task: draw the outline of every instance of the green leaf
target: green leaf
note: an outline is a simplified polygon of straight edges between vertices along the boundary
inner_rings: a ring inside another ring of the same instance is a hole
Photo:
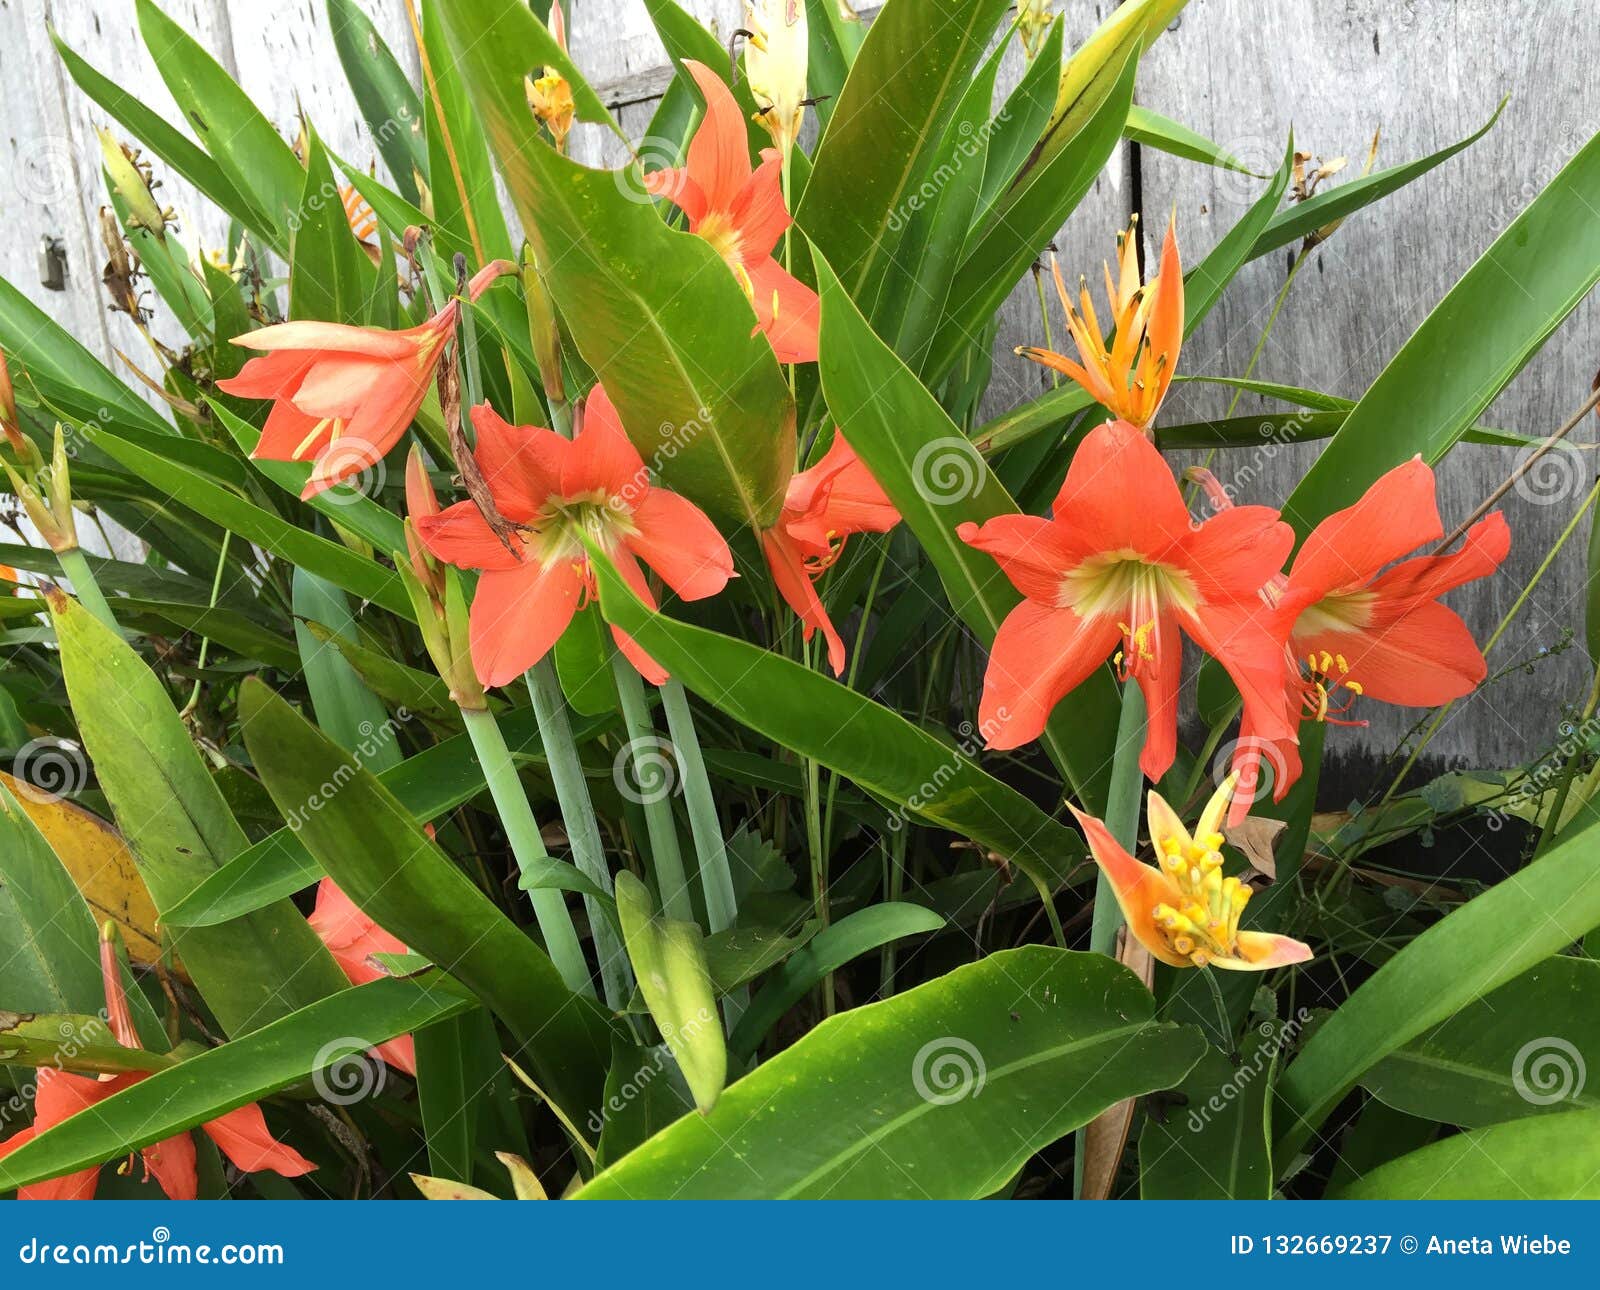
[[[265,785],[309,852],[361,910],[411,948],[467,985],[507,1024],[546,1095],[577,1124],[600,1100],[612,1026],[595,1004],[567,990],[546,954],[493,905],[436,846],[392,793],[260,682],[251,678],[241,689],[239,708],[247,749]]]
[[[160,682],[133,650],[77,603],[57,591],[49,596],[67,690],[86,750],[158,912],[171,908],[247,843]],[[226,1033],[237,1037],[348,985],[341,972],[293,904],[282,901],[218,927],[181,929],[170,934],[171,944]]]
[[[1561,170],[1447,294],[1384,369],[1285,503],[1284,513],[1303,537],[1320,519],[1355,502],[1379,475],[1419,453],[1432,464],[1439,461],[1600,279],[1600,138],[1598,134]]]
[[[1480,997],[1511,980],[1600,924],[1600,854],[1592,827],[1570,834],[1535,861],[1434,924],[1388,960],[1320,1026],[1285,1072],[1278,1086],[1281,1131],[1274,1160],[1286,1163],[1351,1087],[1376,1063]]]
[[[727,1052],[698,926],[657,914],[649,891],[634,873],[624,869],[616,875],[615,892],[625,945],[639,985],[652,1016],[695,1097],[697,1108],[704,1114],[716,1106],[727,1076]]]
[[[833,1017],[729,1088],[710,1115],[683,1118],[598,1175],[579,1197],[978,1198],[994,1193],[1038,1149],[1070,1132],[1116,1101],[1176,1083],[1201,1055],[1204,1043],[1197,1029],[1155,1023],[1153,998],[1133,974],[1105,957],[1032,946],[992,955],[893,998]]]
[[[664,225],[632,174],[588,169],[559,155],[540,139],[524,98],[523,79],[536,20],[524,7],[491,0],[458,0],[440,11],[523,223],[578,351],[603,382],[638,450],[668,487],[685,494],[725,524],[765,527],[776,519],[794,459],[794,409],[768,340],[752,333],[756,316],[737,281],[707,241]]]
[[[403,755],[396,737],[404,713],[392,724],[386,708],[339,652],[327,645],[309,630],[306,620],[313,619],[329,626],[340,639],[354,639],[357,631],[347,598],[338,588],[299,567],[292,574],[292,604],[296,616],[295,635],[302,670],[317,721],[323,730],[375,774],[399,765]]]
[[[437,973],[414,979],[384,979],[343,991],[291,1013],[254,1032],[156,1072],[43,1133],[0,1159],[0,1192],[104,1163],[220,1117],[229,1111],[254,1103],[364,1049],[473,1007],[472,998]]]
[[[730,1036],[729,1046],[739,1060],[749,1060],[772,1027],[824,977],[864,954],[906,937],[940,931],[946,923],[940,915],[918,905],[896,902],[882,902],[852,913],[817,933],[810,943],[793,954],[754,997]]]
[[[68,72],[81,90],[155,154],[223,211],[265,236],[274,250],[286,253],[287,241],[261,213],[206,152],[121,85],[95,69],[66,45],[52,27],[49,34]]]
[[[1044,134],[1051,116],[1060,79],[1064,33],[1064,19],[1057,18],[1040,49],[990,124],[984,174],[978,210],[988,212],[1001,193],[1013,182]]]
[[[1139,49],[1140,32],[1133,28],[1115,45],[1062,115],[1057,117],[1015,181],[1001,194],[970,235],[968,250],[949,292],[945,322],[922,370],[929,376],[940,377],[977,335],[1086,194],[1118,143],[1131,103]]]
[[[292,149],[215,59],[178,24],[149,0],[136,0],[139,28],[157,68],[194,135],[236,192],[249,195],[252,204],[269,223],[259,230],[281,249],[298,211],[306,176]]]
[[[1021,599],[993,559],[959,540],[957,525],[1017,512],[1017,507],[982,458],[913,373],[874,335],[821,256],[816,257],[822,308],[821,377],[829,408],[850,444],[891,499],[937,569],[952,608],[986,646],[992,642],[999,625]],[[1099,810],[1109,778],[1106,735],[1115,728],[1117,691],[1104,668],[1062,700],[1046,734],[1046,744],[1080,800]]]
[[[1292,176],[1295,151],[1292,131],[1280,167],[1271,177],[1266,189],[1245,214],[1213,248],[1194,270],[1185,275],[1184,290],[1185,313],[1183,334],[1187,339],[1209,313],[1249,257],[1253,247],[1279,207]]]
[[[415,1035],[418,1099],[429,1156],[429,1168],[437,1175],[465,1182],[472,1178],[472,1160],[486,1096],[495,1081],[507,1079],[493,1022],[486,1010],[478,1008],[428,1026]]]
[[[1135,104],[1130,108],[1124,130],[1124,137],[1133,142],[1152,147],[1174,156],[1249,175],[1254,173],[1224,148],[1186,126],[1161,114]]]
[[[411,621],[415,613],[396,573],[341,545],[300,528],[232,492],[197,471],[101,426],[90,440],[130,470],[156,485],[161,491],[245,539],[296,566],[304,567],[349,591]]]
[[[1277,213],[1258,237],[1250,252],[1250,258],[1257,258],[1281,247],[1300,240],[1331,222],[1341,220],[1370,204],[1404,187],[1477,141],[1497,122],[1507,100],[1503,98],[1486,124],[1471,135],[1437,152],[1415,161],[1377,171],[1320,192],[1305,202],[1297,203]]]
[[[810,757],[915,816],[951,830],[1007,857],[1029,876],[1046,899],[1056,884],[1060,859],[1083,851],[1079,835],[1045,814],[1019,793],[982,771],[966,753],[944,743],[891,710],[818,673],[754,645],[676,621],[643,605],[596,553],[603,611],[669,672],[712,705],[792,751]]]
[[[605,1168],[695,1108],[693,1099],[665,1046],[639,1047],[617,1041],[613,1046],[613,1057],[606,1084],[604,1114],[591,1121],[588,1127],[599,1134],[596,1168]]]
[[[1500,1124],[1450,1137],[1373,1169],[1338,1193],[1338,1199],[1498,1200],[1564,1200],[1600,1198],[1600,1111],[1585,1110]]]
[[[421,102],[408,77],[369,18],[354,0],[327,0],[327,12],[334,46],[350,87],[372,139],[400,194],[413,203],[419,202],[416,175],[428,180],[428,161],[420,127],[423,118]]]
[[[368,322],[368,305],[379,281],[379,269],[370,262],[353,233],[325,151],[316,133],[308,127],[306,167],[298,205],[289,221],[291,256],[289,307],[291,319],[359,324]]]
[[[116,1039],[104,1015],[102,994],[101,1011],[94,1014],[21,1013],[0,1010],[0,1062],[38,1068],[56,1068],[86,1073],[110,1074],[161,1069],[174,1064],[173,1057],[124,1046]]]
[[[812,173],[796,216],[797,223],[833,267],[853,299],[892,310],[904,303],[901,291],[879,296],[876,284],[895,262],[912,194],[932,168],[938,149],[1007,6],[1004,0],[950,0],[932,9],[920,0],[890,0],[872,22],[813,157]],[[868,304],[869,316],[881,316]]]
[[[96,1012],[103,1006],[104,996],[98,961],[98,934],[94,919],[72,877],[12,794],[0,785],[0,962],[6,966],[0,1005],[15,1012]]]
[[[704,946],[708,973],[719,994],[727,994],[780,964],[814,937],[822,928],[819,920],[807,919],[792,936],[777,927],[754,925],[735,926],[705,937]]]
[[[300,890],[324,876],[324,872],[293,830],[284,827],[236,856],[161,917],[168,926],[206,926],[221,923]],[[378,779],[421,825],[445,815],[482,792],[486,782],[468,736],[460,735],[441,743],[378,775]],[[532,712],[525,709],[511,713],[499,722],[516,761],[544,765]],[[590,738],[602,723],[591,723],[578,737]]]
[[[1430,1028],[1368,1070],[1359,1081],[1369,1092],[1397,1110],[1439,1122],[1474,1127],[1529,1116],[1600,1107],[1600,1094],[1587,1086],[1586,1071],[1600,1068],[1600,962],[1556,955],[1481,998],[1471,1000],[1438,1025]]]
[[[309,620],[296,624],[297,632],[302,629],[327,650],[336,653],[365,687],[412,715],[424,716],[439,723],[460,726],[459,711],[450,697],[448,686],[433,672],[425,672],[396,661],[383,651],[338,633],[325,624]]]
[[[1273,1191],[1268,1105],[1278,1048],[1271,1038],[1252,1033],[1237,1064],[1211,1047],[1177,1088],[1178,1095],[1162,1114],[1151,1113],[1139,1138],[1140,1198],[1184,1200],[1270,1199]]]

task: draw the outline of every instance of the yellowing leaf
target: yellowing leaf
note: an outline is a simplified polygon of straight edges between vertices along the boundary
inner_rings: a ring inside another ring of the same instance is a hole
[[[10,791],[70,874],[99,922],[109,918],[116,923],[134,963],[151,964],[160,957],[156,910],[129,851],[119,833],[99,817],[69,801],[42,795],[41,791],[0,770],[0,782]]]

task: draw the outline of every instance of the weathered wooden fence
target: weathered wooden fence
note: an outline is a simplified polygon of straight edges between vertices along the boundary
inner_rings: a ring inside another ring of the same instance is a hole
[[[1352,174],[1381,127],[1380,165],[1427,154],[1479,128],[1503,94],[1513,96],[1498,126],[1476,145],[1379,207],[1351,219],[1302,269],[1257,359],[1255,375],[1355,398],[1453,282],[1600,124],[1600,85],[1589,5],[1557,0],[1194,0],[1145,60],[1137,98],[1214,139],[1261,172],[1276,166],[1292,124],[1298,145],[1323,157],[1349,155]],[[48,24],[93,64],[155,107],[177,114],[138,37],[132,0],[0,0],[0,131],[7,176],[0,184],[0,270],[110,364],[137,355],[138,335],[103,308],[96,212],[102,200],[94,126],[104,118],[68,79],[51,45]],[[1581,643],[1587,527],[1561,553],[1491,657],[1492,672],[1530,661],[1457,707],[1433,751],[1482,765],[1524,759],[1553,742],[1563,711],[1583,694],[1589,670]],[[374,151],[343,80],[321,0],[164,0],[165,7],[218,56],[286,134],[302,110],[341,154],[364,162]],[[1260,191],[1259,181],[1124,145],[1057,243],[1064,266],[1096,269],[1116,229],[1137,209],[1158,226],[1175,209],[1187,258],[1205,253]],[[634,138],[642,133],[669,69],[639,0],[572,0],[572,53]],[[1560,454],[1506,498],[1516,544],[1506,573],[1455,598],[1481,637],[1493,630],[1579,506],[1594,472],[1585,453]],[[1600,317],[1591,298],[1485,416],[1486,424],[1544,434],[1584,399],[1600,359]],[[1185,351],[1185,371],[1238,375],[1250,361],[1288,269],[1283,255],[1252,263]],[[1040,334],[1031,286],[1009,302],[997,347],[991,411],[1012,406],[1042,389],[1042,370],[1011,357],[1011,346]],[[1463,446],[1441,471],[1446,525],[1468,512],[1515,464],[1510,450]],[[1280,502],[1314,450],[1263,447],[1221,462],[1248,500]],[[183,236],[206,248],[223,245],[224,224],[183,183],[169,176],[161,195],[181,213]],[[1343,733],[1343,749],[1387,753],[1410,724],[1408,713],[1374,711],[1370,729]],[[361,0],[398,57],[415,60],[404,0]],[[1191,385],[1174,393],[1164,417],[1185,421],[1222,413],[1228,399],[1213,388]],[[1110,0],[1064,0],[1069,46],[1094,29]],[[739,25],[740,0],[684,0],[726,35]],[[575,147],[589,162],[616,161],[616,141],[583,126]],[[55,255],[65,263],[65,290],[44,286],[40,260]],[[1246,395],[1235,412],[1246,415],[1266,405]]]

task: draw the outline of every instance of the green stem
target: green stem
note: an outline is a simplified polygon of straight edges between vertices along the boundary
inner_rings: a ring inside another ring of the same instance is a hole
[[[667,918],[690,923],[695,922],[690,891],[685,874],[671,799],[671,774],[665,776],[663,791],[642,791],[638,794],[645,814],[653,872],[657,882],[662,911]],[[620,651],[612,650],[612,668],[621,703],[629,754],[638,768],[666,752],[652,721],[641,677]],[[640,775],[639,790],[647,790],[647,783],[659,777],[653,772]]]
[[[1144,736],[1146,713],[1142,694],[1136,682],[1126,681],[1124,686],[1105,821],[1114,838],[1131,853],[1136,848],[1140,794],[1144,777],[1138,763]],[[1120,909],[1102,870],[1098,875],[1091,929],[1090,947],[1092,951],[1114,956],[1116,935],[1121,923]]]
[[[547,855],[538,826],[502,734],[491,712],[484,710],[461,709],[463,720],[485,775],[485,779],[520,871],[529,875]],[[548,953],[565,983],[573,992],[594,997],[594,987],[562,891],[545,888],[528,892]]]
[[[56,553],[63,574],[71,584],[73,590],[82,606],[113,631],[118,630],[114,616],[81,550],[75,546],[69,550]]]
[[[224,528],[219,555],[209,596],[208,606],[214,609],[219,595],[220,583],[226,563],[232,531]],[[202,689],[202,678],[197,674],[190,697],[183,710],[184,715],[194,711],[198,704]],[[209,636],[202,638],[197,659],[197,672],[202,672],[206,664],[209,648]]]
[[[820,782],[820,762],[808,756],[804,760],[803,807],[814,910],[821,929],[826,930],[831,920],[828,894],[829,872],[829,856],[823,828]],[[834,973],[825,973],[822,984],[822,1014],[825,1018],[834,1014],[836,1001]],[[807,668],[814,667],[813,646],[809,643],[801,649]]]
[[[608,894],[613,889],[599,827],[567,713],[566,702],[548,655],[526,674],[526,682],[575,866]],[[593,897],[583,897],[595,945],[606,1004],[615,1011],[625,1008],[633,992],[633,979],[630,963],[609,915]]]

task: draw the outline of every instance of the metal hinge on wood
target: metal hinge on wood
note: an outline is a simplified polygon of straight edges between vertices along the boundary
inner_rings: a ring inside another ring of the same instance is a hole
[[[39,272],[41,284],[46,288],[55,291],[65,290],[67,275],[67,257],[63,243],[59,238],[45,234],[41,239],[39,253]]]

